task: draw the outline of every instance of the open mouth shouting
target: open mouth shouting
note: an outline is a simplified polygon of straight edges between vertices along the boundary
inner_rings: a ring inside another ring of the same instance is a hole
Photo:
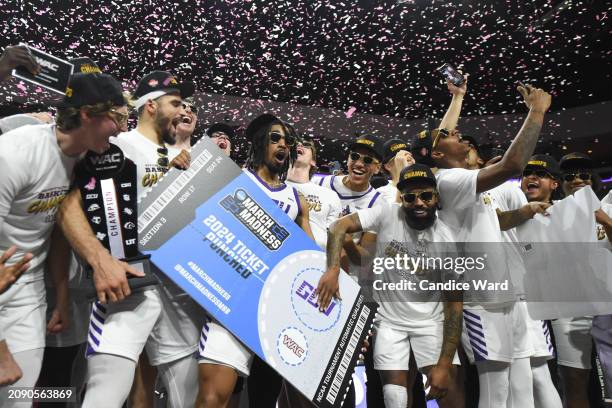
[[[300,156],[304,154],[305,153],[305,149],[302,145],[298,145],[296,149],[298,157],[299,156]]]
[[[278,166],[282,166],[287,158],[288,154],[288,150],[284,149],[279,149],[275,152],[274,156],[274,160]]]
[[[530,193],[535,193],[539,190],[540,186],[538,182],[532,182],[534,181],[527,183],[527,192]]]
[[[222,138],[217,138],[216,141],[217,146],[221,149],[224,150],[228,147],[228,142],[226,139]]]

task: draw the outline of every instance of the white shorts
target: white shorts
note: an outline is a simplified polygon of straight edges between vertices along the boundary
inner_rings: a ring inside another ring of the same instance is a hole
[[[481,309],[463,310],[464,324],[462,335],[462,344],[471,363],[479,361],[492,361],[511,362],[515,359],[531,357],[534,353],[526,323],[527,309],[521,306],[521,301],[503,305],[496,305],[489,307],[485,306]]]
[[[591,331],[592,325],[592,317],[577,317],[575,318],[565,318],[552,321],[552,326],[555,336],[557,355],[559,365],[581,369],[591,369],[592,341]]]
[[[88,334],[87,356],[97,353],[118,355],[137,362],[144,346],[151,365],[155,366],[178,360],[196,351],[200,328],[204,319],[204,312],[189,296],[175,286],[164,285],[132,293],[127,299],[117,303],[102,305],[98,302],[93,303]]]
[[[46,310],[47,306],[44,279],[34,281],[14,283],[9,289],[0,296],[0,331],[3,335],[11,352],[16,353],[45,347],[46,321]]]
[[[200,364],[218,364],[228,366],[234,368],[240,376],[248,377],[250,373],[250,368],[253,360],[254,354],[226,329],[215,321],[210,321],[203,325],[200,338],[198,359]]]
[[[531,344],[534,350],[534,354],[530,357],[537,358],[542,358],[551,359],[555,357],[555,352],[551,337],[550,331],[546,321],[532,319],[527,312],[525,320],[529,334]],[[524,302],[520,302],[525,309],[528,307]]]
[[[412,351],[419,369],[434,365],[438,362],[442,347],[443,333],[443,321],[427,321],[418,327],[407,327],[403,329],[378,324],[374,338],[373,362],[375,370],[395,370],[408,371],[409,367],[410,352]],[[459,366],[460,362],[456,352],[452,363]]]

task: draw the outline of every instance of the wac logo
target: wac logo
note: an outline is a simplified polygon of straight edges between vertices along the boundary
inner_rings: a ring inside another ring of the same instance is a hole
[[[121,161],[121,154],[119,153],[115,153],[113,154],[107,154],[96,156],[93,155],[89,157],[91,162],[94,166],[104,165],[107,164],[120,163]]]
[[[292,366],[298,366],[304,362],[308,354],[308,343],[304,334],[297,327],[287,327],[280,332],[277,339],[277,351],[282,361],[286,364]]]

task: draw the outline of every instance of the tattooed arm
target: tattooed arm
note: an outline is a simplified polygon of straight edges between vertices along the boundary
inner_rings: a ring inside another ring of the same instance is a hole
[[[427,370],[427,386],[431,387],[427,398],[443,398],[446,394],[450,386],[453,366],[453,360],[458,346],[461,340],[463,313],[463,304],[460,292],[449,292],[451,299],[444,302],[443,342],[441,350],[437,364]]]
[[[477,185],[477,193],[489,190],[501,184],[513,176],[517,175],[521,172],[534,151],[544,120],[544,116],[551,103],[551,96],[546,92],[541,89],[532,87],[528,85],[525,87],[519,86],[518,89],[524,99],[525,103],[530,110],[520,130],[510,146],[500,161],[488,167],[481,169],[478,174]]]
[[[327,250],[327,269],[319,281],[316,292],[318,295],[318,302],[321,310],[326,310],[330,303],[333,297],[340,299],[338,280],[340,272],[340,258],[342,251],[345,234],[350,233],[362,232],[362,225],[356,212],[341,218],[332,224],[331,224],[328,230]]]
[[[442,348],[437,365],[452,365],[453,359],[461,339],[463,312],[463,301],[456,299],[461,297],[460,292],[452,292],[453,300],[444,302],[444,314],[443,341]]]

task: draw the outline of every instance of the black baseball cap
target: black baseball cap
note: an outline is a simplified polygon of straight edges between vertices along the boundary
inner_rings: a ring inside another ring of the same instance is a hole
[[[431,154],[433,147],[434,136],[432,130],[425,129],[419,132],[416,136],[411,145],[411,152],[417,164],[418,163],[423,164],[431,167],[435,166]]]
[[[283,122],[279,118],[272,114],[268,113],[264,113],[251,121],[245,130],[245,134],[248,141],[252,141],[254,134],[263,127],[269,125],[274,122]]]
[[[134,105],[137,109],[144,105],[148,100],[158,98],[169,93],[178,92],[182,98],[187,98],[193,95],[195,91],[195,85],[191,82],[179,82],[170,72],[164,71],[154,71],[145,75],[138,83],[133,95],[135,100]]]
[[[525,167],[525,170],[544,170],[548,172],[555,177],[558,177],[560,173],[559,165],[557,161],[551,156],[546,154],[538,154],[532,156]]]
[[[477,140],[472,136],[468,135],[462,135],[464,134],[461,135],[462,141],[466,141],[475,148],[478,154],[478,156],[482,158],[480,146]]]
[[[386,163],[394,157],[398,151],[403,150],[409,151],[409,147],[407,143],[400,139],[390,139],[384,143],[383,148],[384,155],[383,159],[383,163]]]
[[[67,61],[74,65],[73,74],[82,73],[102,73],[102,72],[98,65],[91,59],[87,57],[78,57]]]
[[[594,161],[587,155],[583,153],[577,152],[572,152],[562,157],[559,163],[561,170],[578,169],[592,169],[594,166]]]
[[[121,106],[128,104],[123,95],[123,90],[120,82],[110,75],[102,73],[78,73],[71,76],[63,100],[56,105],[58,108],[66,108],[70,107],[79,108],[85,105],[92,105],[111,101],[114,105]]]
[[[206,134],[210,137],[212,137],[213,133],[218,132],[222,132],[226,134],[230,139],[234,139],[235,138],[235,134],[234,129],[230,126],[224,123],[215,123],[209,127],[206,131]]]
[[[383,142],[376,136],[371,134],[367,134],[358,137],[353,141],[349,147],[350,151],[351,150],[358,147],[363,147],[369,150],[375,155],[378,160],[383,160]]]
[[[405,167],[400,173],[399,180],[397,184],[397,189],[401,190],[409,184],[409,183],[417,181],[422,181],[427,183],[434,187],[437,187],[436,179],[430,167],[426,165],[417,163],[411,166]]]

